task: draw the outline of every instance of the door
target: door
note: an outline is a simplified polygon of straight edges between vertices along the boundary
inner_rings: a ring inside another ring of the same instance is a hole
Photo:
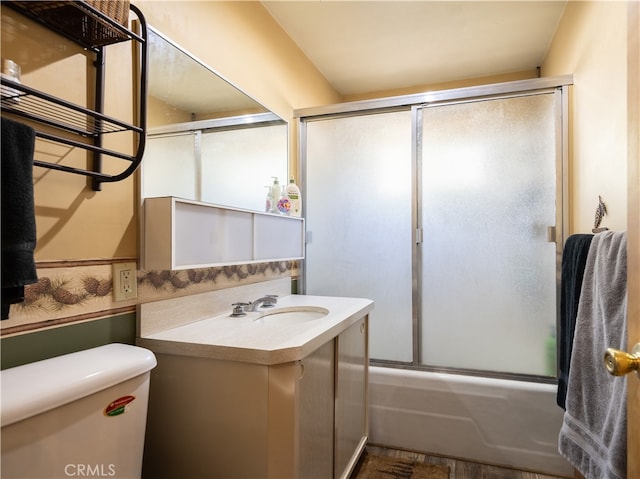
[[[303,479],[323,479],[333,477],[333,461],[326,459],[334,456],[334,386],[335,356],[334,341],[330,341],[300,361],[301,371],[298,387],[298,459],[298,478]]]
[[[628,234],[628,348],[630,352],[636,344],[640,344],[640,223],[636,217],[633,225],[630,222]],[[628,434],[627,460],[628,478],[640,478],[640,427],[637,426],[640,422],[640,371],[637,376],[632,374],[628,375],[628,391],[627,412]],[[637,217],[640,210],[639,191],[638,184],[640,180],[637,167],[638,159],[636,159],[635,185],[629,188],[629,217],[634,210]],[[636,191],[632,202],[632,191]]]
[[[412,358],[412,194],[411,111],[405,110],[355,116],[318,119],[306,123],[305,216],[308,230],[305,264],[305,294],[319,295],[365,297],[373,299],[376,304],[369,321],[370,355],[376,359],[410,362]]]
[[[422,126],[418,147],[420,198],[419,228],[423,232],[420,247],[420,362],[426,366],[489,371],[501,373],[555,376],[556,287],[557,263],[560,245],[555,241],[553,225],[562,225],[561,197],[562,166],[561,90],[550,89],[493,98],[428,105],[421,110]],[[459,351],[475,351],[471,356]]]
[[[368,382],[367,325],[367,318],[365,317],[341,333],[337,339],[337,350],[335,405],[335,460],[334,478],[339,479],[349,477],[365,447],[368,437],[368,415],[367,386]]]
[[[628,119],[628,237],[628,349],[630,352],[634,344],[640,343],[640,132],[640,30],[640,2],[628,2],[628,67],[627,71]],[[640,377],[628,375],[628,443],[627,456],[628,478],[640,478],[640,407]]]

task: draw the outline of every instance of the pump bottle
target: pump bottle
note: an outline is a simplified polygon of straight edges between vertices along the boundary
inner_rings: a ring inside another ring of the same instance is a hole
[[[302,201],[299,187],[296,185],[293,177],[290,177],[289,183],[285,188],[285,196],[289,199],[290,203],[290,208],[289,215],[292,216],[300,217],[302,212]]]
[[[278,177],[273,177],[273,183],[271,187],[271,206],[270,213],[279,213],[277,206],[279,200],[281,196],[281,187],[279,183]]]

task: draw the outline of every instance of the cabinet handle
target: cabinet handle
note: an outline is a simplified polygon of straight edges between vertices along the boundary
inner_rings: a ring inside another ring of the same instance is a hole
[[[304,367],[304,363],[301,361],[299,361],[300,368],[300,372],[299,379],[297,380],[302,380],[304,376],[305,369]]]
[[[360,325],[360,332],[363,333],[365,332],[365,322],[363,321]]]

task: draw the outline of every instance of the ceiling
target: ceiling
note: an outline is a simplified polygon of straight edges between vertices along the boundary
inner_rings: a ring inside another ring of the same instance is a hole
[[[295,1],[262,1],[263,5],[340,95],[350,95],[530,70],[534,70],[543,61],[567,1],[484,1],[480,0],[458,1],[406,0],[384,1],[299,0]]]

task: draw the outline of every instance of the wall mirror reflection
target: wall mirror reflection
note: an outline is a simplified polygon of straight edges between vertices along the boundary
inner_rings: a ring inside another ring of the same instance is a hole
[[[288,126],[286,122],[219,76],[213,70],[153,28],[149,28],[148,121],[148,137],[141,168],[141,198],[170,196],[234,207],[264,211],[267,188],[274,176],[279,177],[281,184],[286,184],[288,168]]]

